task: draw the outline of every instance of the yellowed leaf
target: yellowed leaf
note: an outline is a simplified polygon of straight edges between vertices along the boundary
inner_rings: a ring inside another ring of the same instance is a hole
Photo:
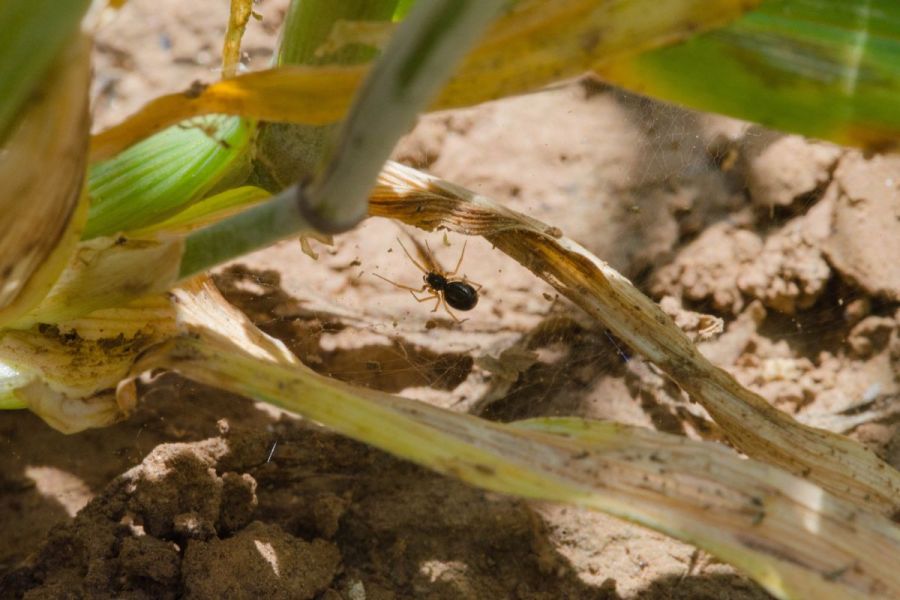
[[[484,39],[469,55],[432,106],[433,110],[468,105],[531,90],[579,74],[623,56],[684,39],[702,30],[722,25],[758,4],[760,0],[673,0],[661,3],[656,0],[522,0],[496,22]],[[270,121],[321,125],[341,120],[369,66],[280,67],[236,77],[207,86],[197,84],[185,92],[157,98],[123,122],[93,137],[91,148],[92,161],[107,158],[139,140],[192,116],[218,112]],[[359,33],[371,41],[379,29],[371,25]]]
[[[90,73],[90,40],[79,35],[69,45],[31,100],[21,120],[0,151],[0,215],[0,325],[14,319],[39,301],[50,288],[65,266],[80,236],[87,214],[87,196],[83,192],[89,127],[88,96]]]

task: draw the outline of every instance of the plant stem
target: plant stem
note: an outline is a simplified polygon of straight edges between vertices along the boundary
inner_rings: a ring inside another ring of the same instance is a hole
[[[313,228],[298,210],[295,187],[290,187],[263,204],[237,215],[191,233],[187,236],[180,271],[180,280],[234,258]],[[277,64],[351,64],[371,58],[374,50],[361,47],[349,47],[326,57],[316,57],[316,51],[326,40],[336,22],[340,20],[388,20],[393,16],[397,0],[292,0],[286,15],[277,60]],[[320,127],[273,123],[263,124],[258,140],[257,154],[265,158],[266,168],[275,171],[260,179],[274,178],[276,182],[293,181],[311,174],[321,155],[325,140],[334,132],[334,125]]]
[[[417,114],[425,108],[471,46],[480,36],[506,2],[502,0],[432,0],[416,4],[402,23],[364,84],[337,141],[323,159],[321,168],[310,186],[302,188],[298,199],[306,208],[306,215],[319,231],[337,233],[349,230],[365,217],[369,190],[398,139],[413,126]]]
[[[339,3],[332,0],[295,0],[291,4],[283,26],[283,35],[278,54],[278,64],[314,65],[321,64],[351,64],[366,60],[373,56],[373,49],[356,46],[350,46],[336,53],[323,57],[316,56],[316,50],[326,41],[335,23],[341,20],[372,21],[390,20],[398,0],[343,0]]]
[[[179,273],[179,279],[184,279],[234,258],[312,229],[299,210],[296,199],[296,187],[292,186],[261,205],[249,209],[239,214],[193,232],[187,235]]]
[[[447,79],[465,52],[475,42],[506,0],[433,0],[417,4],[398,30],[364,85],[334,151],[329,154],[317,180],[306,190],[296,187],[286,189],[266,203],[188,235],[180,271],[183,278],[279,240],[313,229],[325,232],[344,231],[356,225],[367,213],[368,193],[397,139],[411,127],[418,112],[423,109]]]
[[[340,20],[361,21],[386,21],[391,19],[398,0],[293,0],[285,18],[277,60],[278,65],[292,65],[355,64],[372,59],[375,55],[374,49],[358,45],[351,45],[326,56],[317,56],[316,51],[328,38],[335,24]],[[295,181],[311,178],[319,164],[328,140],[336,134],[337,124],[314,126],[285,123],[265,123],[261,127],[256,150],[260,160],[257,167],[255,183],[275,193]]]

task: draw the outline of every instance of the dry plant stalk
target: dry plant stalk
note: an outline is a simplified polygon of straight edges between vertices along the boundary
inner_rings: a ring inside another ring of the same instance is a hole
[[[184,247],[182,239],[176,236],[162,236],[157,240],[147,240],[103,237],[80,242],[69,260],[66,268],[40,302],[9,325],[10,328],[25,329],[44,323],[60,323],[86,316],[96,310],[117,308],[149,295],[162,293],[174,286],[177,280],[179,261]]]
[[[239,70],[241,58],[241,41],[252,12],[252,0],[231,0],[229,20],[225,35],[222,54],[223,60],[222,77],[227,78],[235,76]]]
[[[375,390],[360,388],[317,374],[300,363],[283,344],[258,330],[244,314],[227,304],[209,280],[199,277],[173,293],[181,334],[144,358],[138,369],[164,365],[195,380],[277,405],[319,422],[332,429],[438,471],[491,490],[537,499],[565,502],[600,510],[663,532],[702,547],[750,574],[776,596],[787,598],[857,598],[900,594],[900,573],[889,559],[900,552],[900,531],[883,516],[869,513],[773,466],[742,458],[722,445],[611,423],[588,422],[580,419],[541,419],[508,425],[495,423]]]
[[[5,330],[0,337],[0,366],[17,371],[16,389],[5,390],[6,400],[13,399],[39,416],[55,429],[65,433],[75,433],[90,427],[105,427],[126,418],[138,403],[136,387],[129,374],[135,362],[144,351],[176,335],[175,312],[167,297],[148,296],[124,306],[99,310],[80,318],[56,324],[23,330]]]
[[[83,193],[89,128],[88,95],[90,80],[90,41],[80,34],[72,40],[30,100],[17,125],[0,151],[0,180],[4,188],[0,203],[0,324],[14,319],[43,297],[67,263],[81,233],[87,214],[87,196]]]
[[[843,436],[804,425],[768,404],[763,398],[740,385],[732,376],[706,359],[668,315],[617,272],[556,229],[500,205],[490,199],[440,179],[396,163],[388,163],[370,197],[370,215],[396,219],[428,231],[441,227],[469,235],[480,235],[547,282],[664,371],[709,412],[731,443],[749,456],[779,466],[869,510],[891,515],[900,508],[900,473],[858,443]]]

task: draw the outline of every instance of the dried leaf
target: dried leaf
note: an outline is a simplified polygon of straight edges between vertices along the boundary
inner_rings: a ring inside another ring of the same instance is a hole
[[[15,319],[44,296],[67,263],[80,235],[86,217],[87,199],[83,192],[89,122],[88,97],[90,74],[90,41],[79,35],[72,42],[48,75],[0,153],[0,179],[3,183],[3,192],[0,196],[0,303],[0,325]]]
[[[900,473],[859,443],[840,435],[803,425],[738,383],[731,375],[709,362],[668,315],[620,274],[553,227],[506,208],[469,190],[397,163],[388,163],[370,197],[370,214],[399,220],[430,231],[440,227],[471,235],[481,235],[550,284],[636,350],[655,363],[705,408],[735,446],[749,456],[774,464],[814,482],[840,497],[885,514],[893,514],[900,506]]]

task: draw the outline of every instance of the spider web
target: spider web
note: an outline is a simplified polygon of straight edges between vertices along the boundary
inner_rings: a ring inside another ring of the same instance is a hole
[[[855,315],[873,307],[869,296],[830,268],[816,244],[767,271],[762,285],[746,287],[737,282],[753,270],[755,257],[728,256],[738,230],[754,237],[764,257],[776,254],[793,229],[801,228],[825,195],[829,180],[814,184],[786,205],[765,205],[748,179],[760,152],[781,138],[739,122],[677,109],[586,80],[563,87],[466,110],[427,116],[396,151],[398,159],[490,196],[562,230],[629,277],[690,326],[694,311],[722,318],[727,332],[700,345],[712,359],[782,408],[812,421],[828,417],[853,426],[884,418],[898,390],[887,366],[867,368],[867,377],[847,377],[845,372],[886,359],[880,349],[869,361],[846,345]],[[454,268],[464,239],[454,234],[413,231],[373,218],[357,231],[337,238],[333,247],[318,246],[319,260],[304,255],[294,242],[240,260],[243,270],[220,273],[223,288],[256,287],[250,295],[272,306],[256,320],[266,330],[286,340],[308,365],[340,379],[504,421],[551,414],[613,419],[688,435],[717,437],[704,412],[652,366],[541,281],[478,238],[471,238],[459,273],[483,284],[478,304],[461,325],[375,276],[418,289],[423,275],[404,254],[396,238],[428,242],[445,271]],[[811,294],[799,287],[813,286],[802,273],[823,265],[827,270]],[[835,166],[809,165],[830,177]],[[781,285],[788,300],[780,301],[771,289]],[[837,392],[824,383],[845,378]],[[709,235],[714,228],[725,228],[724,239]],[[848,421],[847,411],[865,414]],[[720,295],[735,299],[731,304],[718,301]]]
[[[887,407],[898,392],[891,340],[897,338],[896,295],[876,294],[836,267],[823,242],[804,241],[828,195],[840,156],[800,140],[780,156],[794,171],[783,171],[767,153],[782,142],[778,136],[736,121],[699,114],[631,95],[588,78],[550,89],[469,109],[426,116],[395,152],[398,159],[486,195],[557,228],[618,269],[690,327],[694,311],[723,318],[726,333],[700,344],[713,360],[780,407],[812,421],[838,417],[835,427],[892,421]],[[321,258],[313,260],[293,241],[248,257],[216,275],[221,288],[264,329],[284,340],[308,365],[334,377],[501,420],[552,414],[607,418],[679,432],[702,434],[705,415],[650,365],[544,283],[478,238],[470,239],[460,273],[484,285],[479,302],[461,325],[374,276],[379,275],[418,289],[423,276],[405,257],[394,239],[405,235],[396,224],[371,220],[358,230],[337,238],[333,248],[313,244]],[[461,236],[409,231],[418,241],[429,241],[443,267],[451,269],[462,246]],[[100,119],[115,120],[144,99],[116,99],[118,114],[103,103],[116,89],[99,80]],[[211,70],[198,63],[173,78],[174,88]],[[134,5],[135,21],[121,21],[130,34],[147,36],[138,13],[153,7]],[[873,239],[873,253],[885,264],[893,257],[878,245],[892,237],[886,232]],[[98,64],[103,73],[113,73],[118,54],[105,52]],[[900,448],[890,426],[879,434],[882,447]],[[787,202],[772,189],[779,178],[789,181]],[[264,2],[257,9],[271,12],[270,25],[277,25],[277,3]],[[135,42],[167,52],[163,38]],[[226,8],[218,6],[209,23],[222,23]],[[265,60],[265,43],[253,51]]]

